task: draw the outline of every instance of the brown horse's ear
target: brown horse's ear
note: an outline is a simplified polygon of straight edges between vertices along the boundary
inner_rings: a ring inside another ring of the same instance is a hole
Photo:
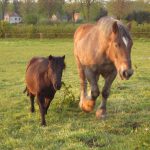
[[[61,57],[63,58],[64,59],[65,59],[65,55]]]
[[[49,60],[52,60],[53,56],[51,54],[49,57]]]
[[[116,20],[113,24],[112,29],[115,34],[117,33],[119,29],[118,28],[117,22]]]
[[[132,25],[130,21],[127,25],[128,30],[131,31],[131,30]]]

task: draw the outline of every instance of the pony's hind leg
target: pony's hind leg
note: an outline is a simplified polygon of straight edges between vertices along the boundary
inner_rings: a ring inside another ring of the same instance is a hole
[[[106,108],[107,98],[109,97],[110,91],[111,86],[117,74],[116,70],[115,72],[114,70],[109,76],[103,77],[105,78],[105,82],[104,86],[102,90],[102,99],[101,103],[96,112],[96,117],[99,118],[105,118],[106,116]]]
[[[31,105],[31,109],[30,110],[32,113],[35,112],[34,101],[35,96],[33,94],[29,93],[28,92],[30,99]]]
[[[45,114],[45,109],[46,111],[45,106],[45,98],[43,94],[41,93],[40,92],[37,96],[39,107],[41,115],[41,125],[44,126],[46,125]]]

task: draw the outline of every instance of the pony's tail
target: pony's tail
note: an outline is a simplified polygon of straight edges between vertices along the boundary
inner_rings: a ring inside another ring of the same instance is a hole
[[[27,88],[26,86],[23,92],[23,93],[27,93],[27,96],[29,96],[29,93]]]
[[[24,93],[28,92],[27,91],[27,87],[26,86],[23,92]]]

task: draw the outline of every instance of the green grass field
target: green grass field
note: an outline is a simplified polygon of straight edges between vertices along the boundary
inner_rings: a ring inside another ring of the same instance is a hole
[[[95,117],[95,110],[91,113],[87,114],[81,111],[78,106],[80,89],[79,86],[79,79],[75,62],[72,49],[73,49],[73,41],[70,39],[36,40],[18,40],[9,39],[5,40],[0,40],[0,150],[79,150],[86,150],[90,149],[99,150],[146,150],[150,149],[150,39],[135,39],[132,51],[132,57],[133,67],[135,71],[133,77],[127,81],[121,81],[118,77],[114,82],[112,87],[110,96],[107,104],[108,116],[106,120],[97,120]],[[66,60],[67,68],[64,73],[63,80],[66,84],[66,86],[70,86],[65,99],[64,98],[65,89],[64,88],[56,94],[46,117],[47,123],[47,127],[40,127],[40,118],[39,109],[36,103],[36,112],[33,114],[30,113],[30,103],[27,96],[22,93],[25,86],[24,80],[26,64],[31,57],[36,56],[48,56],[49,54],[56,55],[66,55]],[[102,88],[103,79],[100,77],[100,88]],[[101,98],[97,98],[97,107],[100,103]],[[74,102],[69,94],[73,94],[75,98]]]

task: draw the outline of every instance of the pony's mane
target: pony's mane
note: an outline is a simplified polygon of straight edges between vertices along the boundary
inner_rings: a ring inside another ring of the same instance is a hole
[[[130,34],[126,26],[124,26],[122,22],[118,20],[111,17],[105,16],[107,17],[102,17],[97,23],[99,29],[102,34],[103,32],[103,36],[106,38],[110,37],[109,36],[112,32],[112,27],[114,22],[116,21],[119,29],[119,34],[122,36],[128,37],[130,40],[131,38]]]

